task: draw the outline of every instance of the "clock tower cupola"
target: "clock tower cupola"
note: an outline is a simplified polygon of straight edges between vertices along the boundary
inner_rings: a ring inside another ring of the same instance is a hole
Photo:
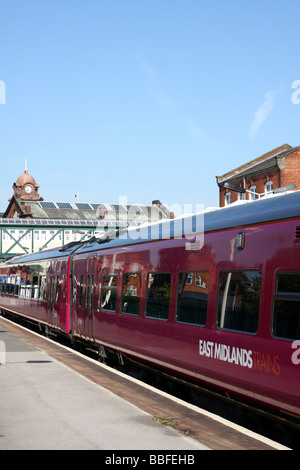
[[[14,193],[14,197],[23,200],[42,200],[38,192],[39,186],[33,177],[29,175],[29,174],[26,168],[24,172],[17,180],[13,185]]]

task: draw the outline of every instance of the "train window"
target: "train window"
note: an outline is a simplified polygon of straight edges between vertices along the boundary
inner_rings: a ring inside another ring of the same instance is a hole
[[[31,297],[37,299],[38,299],[39,293],[39,278],[38,273],[34,272],[32,276],[32,288]]]
[[[167,319],[169,310],[170,291],[171,281],[171,273],[148,273],[147,286],[146,311],[146,316],[151,317],[162,319]]]
[[[4,293],[5,291],[5,284],[6,276],[2,276],[1,279],[1,293]]]
[[[103,280],[101,294],[101,308],[107,310],[114,311],[116,310],[117,290],[117,276],[113,275],[105,275],[107,276],[103,276]]]
[[[8,285],[8,279],[10,279],[6,276],[4,276],[3,292],[6,293],[7,293]]]
[[[20,283],[21,279],[20,276],[17,276],[16,279],[15,291],[15,295],[18,296],[20,291]]]
[[[121,310],[123,313],[127,313],[137,315],[139,314],[139,310],[141,293],[141,274],[137,273],[135,274],[128,273],[123,274],[122,297],[122,301]]]
[[[7,293],[9,294],[11,293],[12,277],[13,276],[9,276],[7,279]]]
[[[13,295],[14,294],[15,284],[15,276],[11,276],[10,281],[9,289],[9,293]]]
[[[24,275],[22,272],[21,277],[20,291],[19,296],[21,297],[25,297],[26,289],[26,278],[25,273]]]
[[[176,321],[192,324],[205,325],[206,321],[208,296],[209,280],[209,272],[181,272],[179,274],[177,292],[177,304]]]
[[[39,299],[41,300],[45,300],[46,296],[46,277],[45,275],[41,275],[39,279]]]
[[[32,286],[32,279],[31,275],[28,274],[26,277],[26,282],[25,293],[25,297],[27,298],[31,298]]]
[[[276,280],[275,293],[273,305],[273,335],[281,338],[294,340],[296,339],[300,339],[300,273],[291,272],[289,273],[278,273]]]
[[[217,324],[219,328],[222,328],[241,331],[249,333],[255,333],[258,327],[260,298],[261,276],[260,271],[234,271],[232,272],[221,272],[219,278],[219,287],[218,310]]]

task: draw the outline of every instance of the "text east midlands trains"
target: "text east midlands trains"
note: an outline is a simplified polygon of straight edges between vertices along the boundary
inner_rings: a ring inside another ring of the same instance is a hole
[[[270,355],[269,352],[262,353],[260,352],[213,342],[211,341],[199,340],[199,355],[214,359],[219,360],[249,368],[250,369],[254,369],[259,371],[270,372],[276,375],[279,375],[280,371],[278,355]]]

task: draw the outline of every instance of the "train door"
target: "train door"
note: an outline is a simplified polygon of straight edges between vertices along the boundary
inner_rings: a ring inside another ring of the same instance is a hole
[[[96,260],[94,256],[87,259],[87,273],[86,284],[85,299],[84,326],[85,336],[89,338],[93,338],[93,307],[94,301],[95,279],[95,264]]]
[[[50,268],[48,272],[47,287],[47,306],[48,304],[47,313],[48,323],[53,325],[54,315],[54,283],[53,268],[53,264],[52,262]]]
[[[48,299],[47,297],[48,305],[48,324],[56,326],[60,326],[59,305],[59,301],[60,285],[61,279],[59,271],[61,266],[58,262],[53,262],[49,271],[48,282]]]

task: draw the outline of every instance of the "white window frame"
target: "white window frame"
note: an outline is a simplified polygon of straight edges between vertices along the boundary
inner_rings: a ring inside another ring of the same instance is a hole
[[[230,205],[231,203],[231,192],[226,192],[225,195],[225,206]]]
[[[265,184],[265,194],[270,194],[273,190],[273,184],[272,180],[268,180]]]
[[[249,191],[252,191],[248,194],[250,195],[250,200],[254,200],[258,198],[257,194],[252,194],[255,193],[256,193],[256,185],[252,185],[251,187],[250,185]]]

